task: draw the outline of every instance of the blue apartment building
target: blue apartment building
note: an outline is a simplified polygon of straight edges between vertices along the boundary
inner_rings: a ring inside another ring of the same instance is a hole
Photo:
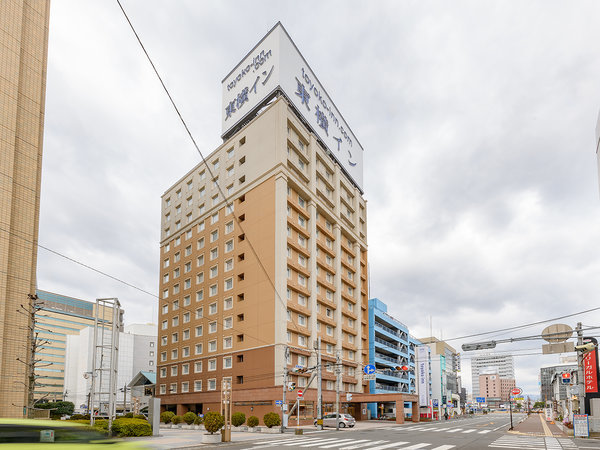
[[[383,393],[398,392],[415,394],[417,390],[415,375],[415,347],[422,344],[410,334],[407,326],[387,313],[387,305],[377,298],[369,299],[369,363],[376,366],[376,379],[369,382],[370,393]],[[368,407],[372,417],[394,414],[393,405],[370,403]],[[396,367],[408,366],[408,371],[397,370]],[[405,409],[412,406],[409,402],[405,402]]]

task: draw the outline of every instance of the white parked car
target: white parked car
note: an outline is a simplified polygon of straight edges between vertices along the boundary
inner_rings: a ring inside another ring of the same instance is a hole
[[[354,427],[355,423],[355,419],[351,415],[347,414],[339,414],[338,419],[340,428],[350,427]],[[323,416],[323,426],[336,427],[336,413],[329,413]],[[313,425],[317,426],[317,420],[315,420]]]

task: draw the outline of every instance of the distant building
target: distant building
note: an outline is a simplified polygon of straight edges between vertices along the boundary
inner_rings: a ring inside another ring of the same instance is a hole
[[[555,400],[555,392],[552,383],[553,379],[556,374],[560,374],[567,371],[572,371],[577,369],[577,364],[569,363],[561,363],[540,368],[540,400],[546,402]],[[558,396],[562,398],[566,397],[566,385],[560,385],[558,392]]]
[[[459,375],[461,365],[459,353],[449,344],[434,337],[419,338],[422,343],[428,345],[431,350],[432,394],[433,402],[438,404],[441,408],[437,411],[434,411],[434,415],[444,412],[443,405],[447,405],[448,413],[457,412],[461,411]]]
[[[471,362],[472,384],[473,395],[476,397],[484,397],[483,393],[479,387],[479,380],[482,373],[488,373],[491,371],[498,374],[501,379],[510,379],[515,380],[514,361],[512,356],[510,355],[491,353],[487,353],[485,354],[477,355],[473,357]]]
[[[488,407],[494,408],[510,400],[511,390],[516,387],[515,379],[502,378],[496,369],[485,371],[479,377],[479,392],[478,396],[485,397]]]
[[[407,326],[387,313],[387,305],[377,298],[369,299],[368,317],[369,323],[369,363],[376,367],[376,379],[369,382],[369,393],[383,393],[398,392],[415,394],[417,390],[416,381],[416,364],[415,349],[422,343],[410,335]],[[371,417],[380,416],[386,414],[397,414],[393,410],[395,404],[369,403],[368,407],[370,411]],[[405,402],[405,408],[413,407],[409,402]],[[431,387],[429,375],[427,384],[429,391]],[[430,376],[430,365],[428,360],[427,369]],[[401,366],[406,366],[409,370],[401,370]]]
[[[125,327],[125,331],[119,333],[119,346],[117,380],[117,411],[132,410],[132,398],[127,386],[139,372],[156,372],[157,328],[155,324],[134,324]],[[94,332],[93,328],[85,328],[77,335],[67,336],[67,344],[65,370],[65,400],[74,402],[76,411],[82,413],[87,411],[91,386],[92,359],[94,343],[93,342]]]
[[[54,401],[63,399],[66,340],[68,335],[78,335],[81,330],[94,326],[95,311],[96,303],[42,290],[37,290],[36,294],[41,302],[42,308],[36,316],[37,325],[35,330],[38,334],[39,339],[48,342],[36,354],[36,358],[41,360],[36,367],[36,385],[34,396],[35,400],[45,399]]]

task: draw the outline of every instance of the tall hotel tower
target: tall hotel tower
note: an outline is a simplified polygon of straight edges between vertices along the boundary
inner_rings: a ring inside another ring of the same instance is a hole
[[[279,22],[223,81],[223,143],[163,194],[162,201],[159,319],[159,341],[157,391],[164,408],[177,413],[219,411],[223,380],[232,384],[233,410],[256,416],[279,410],[274,401],[282,399],[284,368],[291,370],[288,380],[303,390],[312,372],[293,372],[294,367],[311,368],[317,364],[316,347],[321,341],[323,402],[327,411],[335,399],[336,357],[341,370],[341,394],[366,390],[361,375],[363,365],[368,363],[368,306],[366,204],[362,196],[362,147]],[[308,415],[316,414],[316,379],[303,394],[302,412]],[[287,400],[292,406],[298,391],[288,391]]]
[[[28,362],[29,322],[26,315],[16,313],[21,304],[28,304],[28,294],[35,294],[38,231],[45,95],[48,38],[49,0],[1,0],[0,5],[0,356],[0,417],[14,417],[23,416],[27,400],[27,366],[20,361]]]

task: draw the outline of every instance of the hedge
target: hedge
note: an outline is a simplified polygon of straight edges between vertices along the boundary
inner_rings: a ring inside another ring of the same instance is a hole
[[[258,417],[254,416],[250,416],[247,421],[248,426],[250,427],[254,427],[258,426],[259,422],[259,421]]]
[[[175,415],[176,414],[170,411],[166,411],[162,413],[161,412],[160,418],[161,422],[166,423],[170,423],[172,419]]]
[[[232,414],[231,422],[232,421],[232,426],[238,427],[244,424],[246,420],[245,414],[241,412],[236,412]]]
[[[111,430],[113,434],[118,435],[119,437],[142,436],[152,436],[152,428],[150,424],[145,420],[130,418],[120,418],[113,421]]]

